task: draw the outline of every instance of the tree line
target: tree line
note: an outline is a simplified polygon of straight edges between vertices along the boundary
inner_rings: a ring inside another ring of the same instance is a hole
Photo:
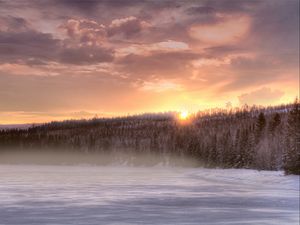
[[[20,150],[24,151],[28,150],[45,151],[61,151],[91,153],[111,153],[116,152],[144,154],[149,153],[163,156],[170,154],[182,157],[191,157],[195,159],[203,166],[211,168],[249,168],[263,170],[284,170],[286,174],[300,174],[300,105],[298,99],[292,104],[268,107],[245,106],[241,108],[229,109],[216,109],[201,111],[192,115],[184,122],[179,120],[177,113],[169,113],[147,114],[107,119],[108,118],[96,118],[89,120],[71,120],[60,122],[53,122],[31,127],[27,129],[9,129],[0,131],[0,157],[2,152]]]

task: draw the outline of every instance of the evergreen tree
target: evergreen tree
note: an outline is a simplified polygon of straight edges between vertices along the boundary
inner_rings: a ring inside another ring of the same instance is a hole
[[[265,126],[266,126],[266,121],[265,116],[263,112],[261,112],[258,117],[256,124],[256,143],[258,143],[263,134]]]
[[[284,169],[287,175],[288,174],[300,174],[300,113],[299,102],[296,98],[293,109],[290,112],[288,118],[287,126],[286,145],[286,149],[284,157]]]
[[[211,138],[211,141],[209,151],[208,165],[211,167],[215,167],[216,166],[217,156],[218,158],[217,151],[217,137],[215,133]]]
[[[281,118],[279,113],[275,113],[275,114],[269,124],[269,131],[270,131],[273,136],[274,134],[274,133],[277,127],[279,126],[281,122]]]

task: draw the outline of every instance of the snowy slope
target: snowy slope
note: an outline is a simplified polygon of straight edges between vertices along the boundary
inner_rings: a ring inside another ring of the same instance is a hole
[[[251,170],[218,170],[187,168],[139,167],[109,167],[75,166],[44,166],[0,165],[0,224],[131,224],[202,224],[206,225],[215,224],[245,224],[272,225],[299,224],[299,201],[299,176],[285,176],[280,172],[262,172]]]

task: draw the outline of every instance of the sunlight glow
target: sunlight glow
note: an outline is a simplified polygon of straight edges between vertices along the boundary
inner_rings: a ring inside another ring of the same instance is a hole
[[[182,111],[179,115],[179,119],[182,120],[187,120],[189,116],[189,112],[187,111]]]

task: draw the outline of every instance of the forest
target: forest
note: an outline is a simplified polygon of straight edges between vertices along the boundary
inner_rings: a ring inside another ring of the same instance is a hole
[[[178,119],[178,114],[174,112],[150,114],[110,118],[95,118],[88,120],[71,120],[59,122],[52,122],[34,126],[24,129],[1,129],[0,134],[0,155],[5,152],[18,151],[26,152],[27,150],[42,151],[59,151],[78,152],[86,154],[93,153],[111,153],[115,152],[145,154],[151,153],[159,156],[174,155],[181,157],[190,157],[198,161],[199,165],[209,168],[246,168],[262,170],[284,170],[286,174],[300,174],[300,102],[296,99],[294,103],[269,107],[245,106],[240,108],[220,109],[212,109],[198,112],[190,116],[185,122]]]

